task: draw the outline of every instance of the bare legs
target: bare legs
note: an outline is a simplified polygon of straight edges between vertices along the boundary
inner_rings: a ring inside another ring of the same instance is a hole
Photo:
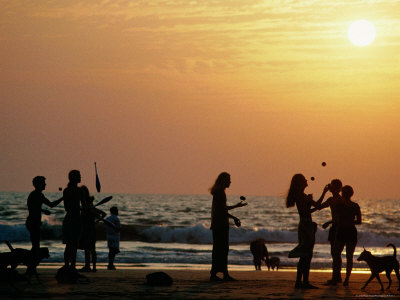
[[[333,259],[333,266],[332,281],[341,282],[341,274],[340,276],[342,262],[341,255],[345,245],[346,247],[346,277],[343,283],[344,287],[348,285],[349,279],[352,271],[353,263],[353,256],[357,242],[345,242],[337,239],[335,242],[332,253]]]
[[[309,257],[300,257],[297,267],[297,274],[295,288],[314,289],[318,288],[314,286],[309,283],[309,275],[312,256],[307,256]]]
[[[77,248],[77,243],[67,243],[65,248],[64,255],[64,261],[65,267],[70,267],[75,268],[76,264]]]

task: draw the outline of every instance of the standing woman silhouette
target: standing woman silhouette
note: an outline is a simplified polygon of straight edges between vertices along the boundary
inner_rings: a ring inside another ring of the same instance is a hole
[[[212,262],[210,281],[221,281],[222,279],[215,275],[219,272],[223,272],[223,280],[229,281],[235,280],[229,275],[227,266],[228,264],[229,240],[229,218],[232,218],[237,226],[240,227],[240,220],[227,212],[229,210],[247,205],[247,203],[240,202],[233,206],[227,206],[227,200],[225,192],[225,189],[229,187],[231,183],[230,173],[222,172],[217,178],[214,184],[210,189],[210,192],[213,197],[212,203],[211,220],[211,227],[213,239]]]
[[[295,288],[312,289],[318,288],[309,283],[309,274],[311,261],[313,253],[313,249],[315,242],[315,235],[317,228],[317,224],[312,221],[311,214],[319,207],[328,189],[326,185],[321,196],[318,201],[314,201],[311,194],[308,195],[304,193],[305,188],[308,186],[306,178],[301,174],[295,174],[292,179],[286,201],[286,207],[289,208],[296,205],[299,214],[300,220],[298,227],[298,235],[299,245],[289,252],[289,258],[300,257],[297,267],[297,274]],[[317,208],[311,209],[312,205]]]

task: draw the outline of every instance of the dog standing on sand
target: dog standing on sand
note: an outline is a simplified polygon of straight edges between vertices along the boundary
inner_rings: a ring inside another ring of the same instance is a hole
[[[276,267],[277,272],[278,270],[280,265],[280,261],[279,257],[272,257],[268,258],[268,256],[265,260],[266,265],[268,268],[268,272],[272,268],[273,271]]]
[[[400,280],[399,267],[399,263],[396,258],[397,253],[396,248],[393,244],[388,244],[387,247],[389,246],[393,247],[394,251],[393,256],[387,256],[379,257],[372,255],[370,251],[364,250],[360,255],[357,260],[360,261],[365,261],[368,265],[371,271],[371,275],[370,277],[362,288],[363,291],[366,287],[373,278],[376,277],[381,287],[381,291],[385,290],[378,274],[385,270],[389,283],[387,289],[389,289],[391,285],[392,281],[390,276],[392,271],[394,270],[396,274],[397,278],[399,282],[399,286],[398,290],[400,290]]]
[[[1,262],[0,263],[1,266],[5,265],[6,269],[9,264],[11,266],[11,270],[15,270],[18,265],[24,265],[27,267],[25,275],[29,283],[30,281],[30,277],[34,274],[39,284],[40,282],[36,268],[43,258],[49,258],[49,251],[47,247],[41,247],[35,250],[30,250],[19,248],[13,248],[11,244],[7,241],[5,242],[12,251],[7,253],[2,253],[0,257]]]

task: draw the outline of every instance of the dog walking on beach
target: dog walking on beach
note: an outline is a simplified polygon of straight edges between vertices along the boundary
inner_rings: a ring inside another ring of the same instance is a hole
[[[11,252],[5,253],[1,253],[0,260],[0,264],[2,269],[7,268],[8,264],[12,270],[16,269],[19,265],[23,265],[27,267],[25,275],[29,283],[32,275],[34,275],[39,283],[41,283],[36,268],[40,263],[42,259],[49,258],[49,251],[47,247],[42,247],[38,249],[31,250],[19,248],[13,248],[11,244],[7,241],[5,242],[9,248]]]
[[[268,268],[268,272],[272,268],[273,271],[276,267],[277,272],[278,270],[280,265],[280,261],[279,257],[272,257],[268,258],[268,256],[265,260],[266,265]]]
[[[396,258],[397,253],[396,248],[393,244],[386,245],[393,247],[394,251],[393,256],[387,256],[379,257],[372,255],[370,251],[365,250],[362,252],[357,260],[360,261],[365,261],[368,265],[371,271],[371,275],[370,277],[362,288],[363,291],[366,287],[373,278],[376,277],[381,287],[382,292],[384,288],[379,276],[379,273],[385,271],[389,282],[387,289],[389,289],[391,285],[392,281],[390,276],[392,271],[394,270],[396,274],[397,278],[399,282],[399,286],[398,290],[400,290],[400,280],[399,267],[399,263]]]

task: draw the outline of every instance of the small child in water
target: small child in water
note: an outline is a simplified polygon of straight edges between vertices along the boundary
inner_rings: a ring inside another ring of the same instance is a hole
[[[121,229],[120,221],[118,217],[118,208],[114,206],[110,208],[110,211],[111,215],[105,219],[109,222],[105,222],[106,228],[107,242],[109,250],[109,263],[107,269],[110,270],[116,270],[114,263],[115,256],[120,252],[119,248],[120,236],[120,227]],[[110,222],[111,224],[107,223]]]

